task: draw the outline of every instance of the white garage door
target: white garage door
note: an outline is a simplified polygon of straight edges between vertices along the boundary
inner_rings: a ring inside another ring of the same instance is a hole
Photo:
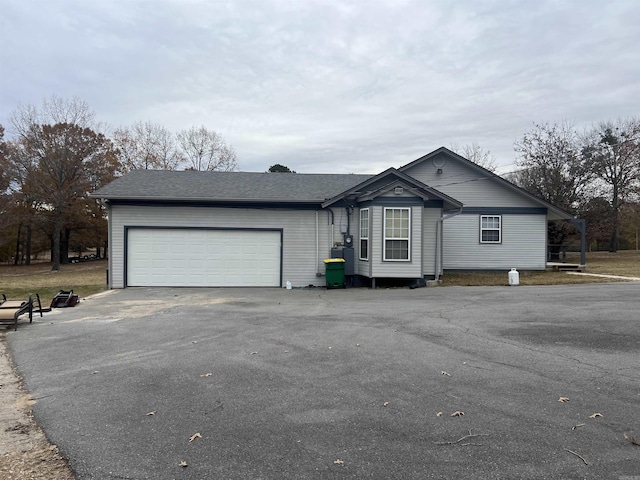
[[[233,230],[175,229],[157,229],[129,228],[127,238],[127,286],[281,286],[280,274],[281,258],[281,231]]]

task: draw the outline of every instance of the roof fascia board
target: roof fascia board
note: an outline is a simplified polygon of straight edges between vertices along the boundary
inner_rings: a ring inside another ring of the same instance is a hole
[[[225,201],[176,200],[170,200],[126,199],[124,200],[116,199],[107,201],[111,205],[134,206],[191,207],[203,207],[236,208],[259,209],[272,208],[298,210],[320,210],[320,202],[298,202],[258,201],[235,201],[233,200]]]

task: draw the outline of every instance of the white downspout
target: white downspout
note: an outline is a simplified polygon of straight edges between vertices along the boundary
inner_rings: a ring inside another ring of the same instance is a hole
[[[334,214],[330,207],[325,209],[330,217],[328,217],[327,224],[329,227],[327,230],[328,240],[328,245],[330,250],[333,246],[334,224]],[[323,276],[326,274],[320,270],[320,266],[318,266],[318,276]]]
[[[436,237],[436,253],[435,264],[436,280],[439,280],[443,273],[443,224],[444,220],[451,218],[458,215],[462,213],[462,207],[460,209],[452,213],[447,214],[442,216],[438,219]]]
[[[315,213],[315,230],[316,252],[316,277],[320,276],[320,271],[319,260],[320,262],[319,253],[319,225],[318,210],[316,210]]]

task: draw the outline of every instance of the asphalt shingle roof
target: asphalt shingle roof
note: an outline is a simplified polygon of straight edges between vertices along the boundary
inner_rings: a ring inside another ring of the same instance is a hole
[[[214,172],[147,170],[137,170],[124,175],[93,193],[92,197],[116,200],[193,201],[263,201],[286,202],[322,202],[339,194],[370,178],[372,175],[340,174],[251,173],[247,172]]]

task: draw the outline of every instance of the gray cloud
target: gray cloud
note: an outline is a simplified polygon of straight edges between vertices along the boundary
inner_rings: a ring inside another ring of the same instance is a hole
[[[439,146],[476,142],[493,152],[503,166],[514,162],[513,143],[537,121],[571,120],[581,127],[606,119],[639,115],[640,79],[640,3],[635,1],[501,2],[494,1],[424,2],[239,0],[231,2],[207,1],[126,1],[88,2],[77,0],[24,1],[0,0],[2,46],[0,53],[0,124],[21,103],[38,104],[51,94],[86,99],[100,118],[115,127],[149,119],[175,131],[201,123],[221,133],[236,148],[242,170],[264,171],[273,163],[283,163],[300,172],[339,172],[374,173],[390,166],[402,165]]]

